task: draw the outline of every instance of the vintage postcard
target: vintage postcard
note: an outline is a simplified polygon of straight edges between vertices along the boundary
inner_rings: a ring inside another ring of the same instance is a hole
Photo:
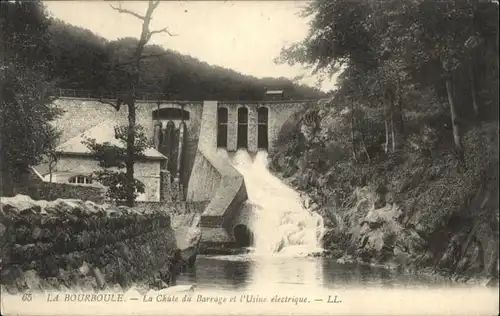
[[[1,315],[499,315],[498,79],[498,0],[444,0],[176,1],[28,1],[0,0],[1,107],[0,112],[0,251]]]

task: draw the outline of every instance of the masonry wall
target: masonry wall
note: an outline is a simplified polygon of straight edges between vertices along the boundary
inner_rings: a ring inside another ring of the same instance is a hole
[[[204,157],[217,171],[222,176],[209,203],[202,214],[201,224],[206,227],[223,227],[223,225],[227,219],[232,218],[232,214],[240,208],[243,202],[247,199],[247,195],[244,180],[242,175],[228,163],[224,161],[215,154],[208,152],[203,153],[200,150],[199,155]]]
[[[140,201],[136,201],[134,208],[145,212],[149,210],[149,211],[160,212],[164,212],[170,215],[187,214],[193,214],[191,213],[201,214],[209,203],[208,201],[192,202],[181,201],[159,202]]]
[[[214,196],[222,176],[218,170],[210,163],[202,153],[206,153],[215,152],[216,148],[217,122],[217,101],[205,101],[203,105],[203,112],[201,118],[198,144],[190,179],[189,180],[186,201],[210,201]]]
[[[186,197],[187,201],[197,202],[204,201],[210,201],[214,197],[222,179],[221,173],[205,158],[203,154],[199,153],[196,157],[192,175],[188,188],[188,192]]]
[[[197,155],[189,185],[188,197],[193,201],[210,200],[201,216],[200,225],[202,232],[202,242],[233,243],[232,232],[229,227],[225,226],[228,218],[232,218],[232,214],[236,212],[247,198],[246,190],[243,178],[230,164],[217,154],[216,147],[217,123],[217,102],[213,101],[204,101]]]
[[[29,196],[36,200],[43,200],[52,201],[60,198],[65,199],[80,199],[86,201],[91,201],[97,203],[102,203],[105,198],[105,190],[100,186],[84,186],[66,183],[53,183],[45,182],[30,170],[22,176],[16,183],[16,187],[14,189],[14,195],[20,194]]]
[[[271,151],[274,145],[278,138],[278,135],[282,127],[285,123],[293,114],[298,112],[305,107],[309,106],[309,103],[305,102],[277,102],[270,102],[266,105],[269,109],[268,128],[269,151]]]
[[[35,291],[74,288],[93,290],[119,285],[126,288],[135,282],[145,281],[153,285],[160,274],[164,282],[169,283],[174,252],[177,248],[174,233],[171,228],[169,213],[148,209],[144,210],[100,205],[94,203],[74,200],[58,200],[54,202],[34,201],[28,197],[19,195],[12,198],[1,198],[2,213],[0,211],[0,231],[2,274],[1,282],[4,289],[11,293],[23,292],[27,290]]]

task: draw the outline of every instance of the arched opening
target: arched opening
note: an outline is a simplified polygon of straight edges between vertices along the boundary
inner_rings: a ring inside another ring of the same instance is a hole
[[[266,107],[260,107],[258,110],[258,148],[268,150],[268,108]]]
[[[237,247],[249,247],[253,245],[254,235],[252,231],[245,225],[241,224],[234,226],[233,232]]]
[[[189,120],[190,116],[189,112],[185,110],[177,108],[160,108],[162,109],[154,110],[152,114],[153,118],[153,120]]]
[[[228,115],[228,109],[224,107],[220,107],[219,109],[218,107],[217,118],[218,131],[217,134],[217,147],[222,148],[223,148],[227,147],[227,143]]]
[[[248,109],[245,107],[240,107],[238,110],[238,121],[237,142],[237,148],[248,148]]]

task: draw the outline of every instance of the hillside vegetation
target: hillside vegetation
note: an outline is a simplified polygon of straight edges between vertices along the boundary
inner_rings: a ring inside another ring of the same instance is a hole
[[[281,89],[285,91],[287,98],[296,99],[318,98],[325,94],[316,89],[308,86],[295,84],[286,78],[258,78],[241,74],[235,71],[221,67],[208,64],[197,59],[157,45],[146,45],[144,52],[141,67],[141,82],[138,90],[142,93],[159,94],[162,99],[177,100],[262,100],[266,89]],[[53,64],[51,75],[57,82],[57,87],[66,89],[89,90],[96,96],[113,94],[120,90],[127,78],[127,67],[131,65],[132,56],[138,40],[134,38],[122,38],[115,41],[109,41],[85,29],[71,25],[56,19],[51,19],[48,29],[48,44],[50,48],[49,58]]]
[[[499,222],[498,187],[498,4],[486,1],[388,1],[376,3],[364,0],[336,1],[313,1],[306,13],[312,15],[313,21],[309,36],[302,42],[283,50],[283,61],[315,65],[318,71],[330,72],[342,67],[338,89],[330,101],[316,104],[293,117],[282,128],[275,151],[270,154],[271,169],[310,197],[312,207],[325,217],[328,230],[323,243],[331,253],[347,261],[351,260],[415,270],[434,271],[463,278],[486,277],[494,283],[498,281],[498,226]]]

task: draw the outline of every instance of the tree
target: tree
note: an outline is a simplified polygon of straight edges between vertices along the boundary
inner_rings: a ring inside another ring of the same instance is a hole
[[[36,165],[43,159],[43,155],[53,149],[58,133],[49,123],[60,113],[51,106],[53,99],[49,94],[51,83],[46,76],[49,66],[46,30],[49,22],[45,13],[44,8],[40,2],[0,1],[0,25],[1,33],[0,54],[2,58],[0,62],[0,98],[1,102],[0,113],[0,157],[3,194],[14,194],[14,185],[22,174],[32,165]]]
[[[367,103],[373,103],[373,99],[378,100],[375,105],[385,108],[386,142],[386,151],[397,151],[402,142],[400,138],[403,134],[403,114],[405,94],[414,89],[433,87],[438,94],[447,100],[452,129],[454,147],[463,160],[462,129],[468,108],[473,108],[475,113],[479,114],[478,77],[474,68],[485,61],[480,56],[498,56],[498,45],[496,23],[498,16],[498,4],[493,1],[478,1],[474,0],[456,1],[409,0],[401,1],[392,0],[380,2],[364,0],[330,0],[326,1],[313,1],[303,13],[312,17],[311,29],[303,41],[283,49],[279,62],[306,64],[316,71],[331,75],[340,70],[344,72],[347,79],[343,84],[350,82],[366,92],[355,97]],[[468,85],[470,94],[457,98],[460,89]],[[495,57],[488,57],[495,62],[495,71],[499,68]],[[472,106],[463,103],[470,97]],[[484,68],[486,73],[492,72]]]
[[[129,160],[129,152],[127,147],[129,135],[129,126],[115,126],[115,137],[120,143],[114,143],[108,142],[102,143],[96,143],[96,140],[88,138],[83,142],[99,162],[99,166],[103,169],[93,173],[93,178],[108,188],[107,196],[117,204],[128,204],[130,199],[128,190],[129,180],[126,172],[120,171],[126,168]],[[134,144],[132,148],[132,157],[134,162],[144,157],[144,151],[149,145],[149,143],[142,126],[136,124],[134,132]],[[142,183],[134,178],[132,182],[133,197],[134,201],[138,193],[144,193],[144,187]]]
[[[150,30],[150,24],[154,12],[160,3],[160,0],[149,0],[147,9],[144,15],[120,7],[110,6],[119,13],[130,15],[142,21],[143,21],[141,35],[130,60],[122,64],[125,66],[124,75],[126,80],[124,82],[124,91],[121,92],[115,103],[106,102],[114,107],[118,112],[122,104],[126,105],[128,110],[128,123],[126,143],[126,157],[125,161],[126,171],[126,177],[127,181],[125,186],[127,199],[126,204],[133,207],[135,198],[134,189],[135,180],[134,175],[135,152],[134,148],[135,144],[136,128],[136,107],[137,89],[140,83],[140,74],[141,60],[143,57],[144,48],[154,34],[164,33],[173,36],[166,27],[160,30]]]

